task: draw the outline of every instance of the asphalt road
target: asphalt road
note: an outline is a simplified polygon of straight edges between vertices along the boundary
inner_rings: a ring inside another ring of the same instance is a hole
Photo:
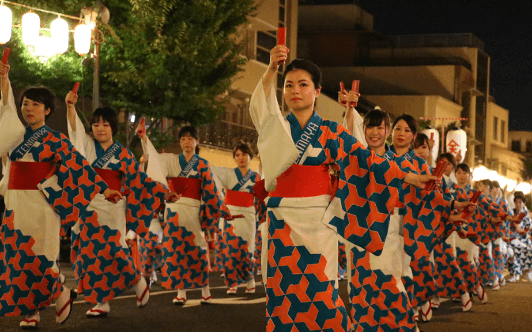
[[[160,331],[215,332],[265,331],[265,295],[263,286],[258,281],[255,294],[244,294],[244,288],[240,288],[236,296],[228,296],[219,273],[211,273],[211,281],[213,305],[200,305],[201,290],[189,291],[187,304],[182,307],[173,305],[172,300],[176,292],[163,290],[159,285],[152,286],[152,294],[148,305],[142,309],[136,308],[134,291],[129,291],[122,296],[111,301],[111,313],[105,318],[87,319],[84,314],[92,306],[84,303],[81,297],[77,299],[70,318],[62,325],[56,325],[54,318],[54,307],[42,312],[38,331],[74,331],[78,332],[93,331],[147,331],[151,332]],[[515,284],[508,284],[497,292],[488,290],[489,302],[483,305],[475,299],[472,310],[466,313],[462,313],[460,303],[445,301],[435,313],[432,322],[419,324],[422,331],[440,331],[499,332],[532,331],[532,316],[529,309],[532,304],[532,282],[520,282]],[[21,331],[18,326],[21,317],[0,317],[0,331]],[[340,293],[345,303],[348,303],[346,282],[342,280]],[[70,272],[66,270],[67,284],[74,284]]]

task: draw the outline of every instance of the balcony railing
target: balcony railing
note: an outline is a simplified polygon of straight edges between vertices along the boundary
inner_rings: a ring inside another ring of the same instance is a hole
[[[424,66],[447,65],[457,65],[462,66],[470,70],[472,69],[471,63],[464,59],[459,57],[418,57],[412,58],[394,57],[392,58],[372,58],[364,60],[360,60],[357,62],[357,66]]]
[[[403,48],[428,47],[475,47],[484,50],[484,42],[474,35],[470,33],[463,33],[461,34],[438,34],[416,35],[403,35],[389,36],[389,40],[375,41],[371,42],[371,47],[376,48],[388,48],[392,47]]]
[[[223,120],[220,120],[213,124],[205,126],[199,128],[200,144],[204,146],[209,146],[226,150],[232,150],[236,144],[243,142],[248,144],[256,154],[258,151],[256,145],[258,134],[255,128],[241,125]]]

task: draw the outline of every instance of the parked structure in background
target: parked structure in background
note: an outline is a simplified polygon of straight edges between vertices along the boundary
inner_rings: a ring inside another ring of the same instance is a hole
[[[388,36],[373,30],[373,16],[356,3],[333,5],[300,5],[298,55],[315,61],[323,72],[323,89],[326,94],[336,95],[339,81],[361,80],[360,90],[363,100],[362,105],[368,105],[370,109],[375,105],[396,116],[407,112],[418,119],[422,117],[445,118],[469,118],[456,123],[468,133],[468,149],[464,161],[473,166],[484,164],[506,176],[521,180],[521,174],[511,169],[522,169],[523,163],[519,156],[507,149],[508,135],[508,110],[501,108],[489,94],[490,66],[490,57],[484,50],[484,43],[472,33]],[[432,122],[432,127],[439,127],[442,123]]]

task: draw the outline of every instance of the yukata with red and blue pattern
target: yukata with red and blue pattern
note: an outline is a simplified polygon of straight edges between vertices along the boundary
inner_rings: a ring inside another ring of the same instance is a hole
[[[334,122],[323,119],[314,113],[303,130],[292,112],[285,119],[281,115],[273,84],[265,89],[261,80],[253,94],[250,107],[251,117],[259,133],[258,147],[260,152],[267,190],[281,174],[293,169],[292,165],[313,166],[327,173],[331,166],[339,173],[338,189],[335,193],[296,197],[284,196],[269,196],[266,201],[268,209],[268,252],[266,294],[266,331],[350,331],[352,327],[345,307],[338,294],[338,236],[370,252],[380,253],[383,249],[388,229],[388,218],[395,205],[403,179],[407,175],[394,164],[366,149],[343,127]],[[381,285],[373,284],[374,291],[378,292]],[[297,181],[313,181],[313,179],[298,179]]]
[[[502,236],[501,225],[495,225],[492,221],[497,218],[501,218],[505,214],[501,207],[494,202],[489,196],[481,195],[479,199],[479,204],[481,207],[487,214],[486,222],[483,225],[483,230],[481,240],[479,244],[479,270],[481,282],[486,285],[490,285],[493,284],[497,277],[496,275],[494,258],[492,250],[494,242]]]
[[[388,232],[382,253],[378,256],[356,246],[351,246],[351,254],[350,299],[352,304],[351,317],[353,321],[354,331],[416,331],[415,313],[410,300],[411,298],[406,289],[402,278],[412,279],[412,271],[410,267],[411,258],[405,249],[405,226],[418,223],[419,214],[423,208],[423,202],[433,200],[436,193],[423,191],[404,183],[400,191],[400,200],[394,209],[394,213],[390,216]],[[384,156],[389,162],[397,164],[402,171],[409,173],[417,173],[411,161],[411,154],[405,154],[399,157],[387,146]]]
[[[73,146],[66,136],[45,125],[33,131],[29,126],[20,140],[20,144],[10,152],[7,170],[12,162],[41,162],[55,164],[55,169],[39,183],[38,190],[24,190],[8,189],[5,194],[6,210],[0,233],[0,316],[13,316],[33,314],[35,310],[45,309],[62,293],[63,289],[58,262],[59,257],[60,229],[62,224],[72,227],[79,218],[85,219],[87,208],[96,195],[106,190],[108,186],[97,174],[86,160]],[[0,130],[4,130],[6,123],[2,122]],[[3,179],[9,179],[9,173]]]
[[[226,206],[227,206],[232,215],[243,215],[243,218],[238,218],[230,221],[223,219],[222,246],[222,260],[225,283],[228,287],[233,288],[254,278],[255,263],[254,258],[256,235],[256,231],[258,222],[257,217],[257,213],[260,209],[259,204],[263,204],[255,197],[253,206],[237,206],[238,202],[232,204],[226,200]],[[253,196],[253,187],[260,178],[259,174],[251,170],[243,175],[239,168],[213,167],[213,172],[226,192],[226,199],[230,193],[229,191],[235,191],[247,193]]]
[[[434,259],[436,266],[436,279],[438,286],[438,290],[437,295],[443,297],[450,297],[457,298],[467,292],[467,285],[464,274],[460,268],[458,257],[458,243],[462,243],[459,239],[458,233],[462,228],[458,226],[447,222],[445,230],[442,234],[440,241],[434,248]],[[442,189],[449,199],[453,199],[457,201],[462,201],[466,200],[462,192],[464,190],[444,176],[442,180]]]
[[[214,227],[210,222],[226,215],[229,211],[221,199],[208,161],[195,154],[187,161],[184,154],[158,153],[148,139],[148,144],[143,144],[144,152],[148,159],[147,174],[152,178],[162,183],[167,184],[167,178],[178,177],[200,179],[200,199],[182,196],[176,203],[167,202],[165,208],[165,221],[162,244],[163,256],[163,262],[161,284],[164,288],[171,290],[201,288],[209,285],[209,268],[208,247],[206,239],[206,231]],[[178,194],[187,188],[173,188]]]
[[[416,308],[421,306],[432,298],[437,290],[437,284],[434,277],[435,269],[434,263],[431,259],[431,253],[438,240],[438,234],[443,231],[448,212],[445,207],[448,203],[441,193],[434,191],[434,194],[424,199],[421,205],[411,203],[413,213],[411,218],[408,214],[406,219],[405,217],[404,230],[405,251],[411,258],[410,266],[412,271],[412,278],[407,277],[403,277],[403,281],[407,290],[412,294],[411,301],[412,307]],[[430,174],[430,168],[421,157],[415,154],[414,149],[405,154],[417,173],[420,174]],[[393,146],[389,148],[395,153]]]
[[[103,195],[97,195],[88,207],[86,219],[77,223],[72,229],[72,244],[71,259],[74,265],[75,276],[78,284],[78,292],[84,294],[85,303],[101,303],[106,302],[119,295],[129,288],[137,284],[140,276],[139,272],[140,266],[136,267],[125,240],[127,229],[136,233],[143,238],[147,233],[155,212],[164,201],[164,195],[168,190],[158,183],[149,178],[142,170],[133,153],[119,143],[114,141],[105,151],[99,142],[85,133],[83,124],[76,115],[75,132],[69,122],[69,134],[75,147],[80,150],[95,169],[109,170],[117,172],[121,182],[121,190],[129,190],[128,194],[116,205],[106,200]]]

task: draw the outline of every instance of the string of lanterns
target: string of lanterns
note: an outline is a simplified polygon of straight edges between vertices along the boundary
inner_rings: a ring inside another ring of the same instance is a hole
[[[479,166],[472,170],[473,176],[472,180],[477,181],[485,179],[494,180],[498,181],[502,189],[506,186],[506,191],[510,192],[514,190],[523,192],[525,194],[531,194],[531,187],[530,183],[523,182],[519,183],[513,179],[509,179],[499,174],[495,170],[490,170],[483,166]]]
[[[24,14],[21,21],[22,36],[22,40],[25,45],[34,47],[35,54],[39,56],[48,57],[57,54],[63,54],[68,50],[69,42],[69,35],[70,31],[68,22],[61,17],[71,18],[82,22],[74,28],[74,44],[76,52],[81,55],[87,54],[90,50],[92,35],[92,30],[96,24],[89,24],[83,23],[83,19],[58,13],[35,8],[8,1],[1,1],[0,8],[0,44],[5,44],[11,39],[13,23],[13,17],[11,9],[4,5],[4,3],[28,8],[31,10]],[[58,18],[51,23],[50,30],[50,37],[40,35],[41,25],[40,17],[33,11],[38,11],[58,15]]]

